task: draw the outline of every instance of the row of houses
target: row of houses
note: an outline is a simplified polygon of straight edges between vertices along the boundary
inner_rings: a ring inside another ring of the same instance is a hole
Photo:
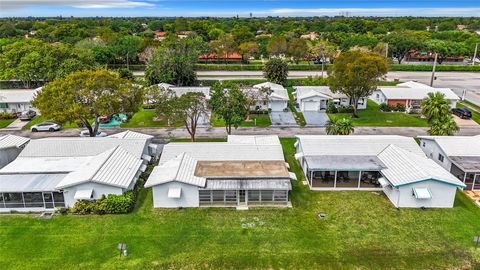
[[[255,136],[228,136],[227,142],[174,142],[166,144],[163,148],[152,142],[152,136],[130,131],[126,131],[104,138],[50,138],[31,140],[9,134],[0,138],[0,211],[42,211],[74,206],[77,201],[98,199],[109,194],[121,194],[134,188],[136,182],[150,161],[159,159],[158,165],[152,171],[144,185],[153,189],[153,206],[159,208],[204,207],[231,207],[244,208],[260,206],[290,207],[289,194],[297,177],[290,169],[285,160],[281,143],[277,135]],[[312,191],[363,190],[383,192],[395,207],[421,207],[444,208],[453,207],[456,189],[480,190],[480,136],[464,137],[420,137],[420,146],[413,137],[374,135],[357,136],[297,135],[295,145],[295,159],[299,162],[307,184]]]

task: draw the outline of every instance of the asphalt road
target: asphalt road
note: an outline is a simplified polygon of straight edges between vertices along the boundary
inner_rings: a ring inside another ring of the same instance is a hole
[[[274,134],[283,137],[292,137],[299,134],[306,135],[326,135],[324,127],[241,127],[231,133],[238,135],[270,135]],[[355,127],[355,135],[400,135],[412,137],[423,135],[427,135],[428,128],[422,127]],[[190,137],[185,128],[136,128],[131,130],[152,135],[156,138],[188,138]],[[80,129],[65,129],[54,133],[46,132],[33,133],[29,131],[12,131],[0,130],[0,135],[7,134],[13,134],[33,138],[56,137],[78,137]],[[197,133],[197,138],[213,138],[226,137],[227,135],[224,127],[210,127],[206,128],[198,128]],[[461,127],[457,135],[480,135],[480,126]],[[109,135],[128,130],[119,128],[117,129],[102,129]]]

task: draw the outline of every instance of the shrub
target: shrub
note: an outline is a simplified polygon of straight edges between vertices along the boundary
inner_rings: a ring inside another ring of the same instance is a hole
[[[124,78],[132,81],[134,80],[134,76],[132,71],[126,68],[121,68],[117,70],[118,73],[121,78]]]
[[[338,110],[334,104],[335,103],[330,102],[329,101],[328,106],[326,110],[327,113],[332,114],[338,113]]]
[[[381,105],[380,103],[380,107],[379,105],[381,111],[388,112],[389,112],[391,111],[391,107],[387,104],[386,103],[382,103]]]
[[[263,70],[264,77],[269,81],[275,83],[284,85],[286,81],[288,76],[288,64],[284,61],[280,59],[274,58],[275,59],[271,59],[264,65]]]
[[[347,105],[349,106],[339,106],[337,110],[338,110],[339,113],[353,113],[354,109],[352,105]]]
[[[303,85],[306,86],[320,86],[327,85],[327,83],[326,79],[318,76],[308,76],[307,78],[303,80]]]
[[[98,204],[105,208],[106,213],[113,214],[121,214],[130,212],[133,208],[135,203],[135,197],[134,191],[128,191],[123,194],[119,195],[110,194],[103,200],[102,204]]]
[[[16,115],[12,113],[6,112],[0,112],[0,120],[13,119],[17,118],[16,117]]]
[[[395,107],[395,110],[399,112],[405,112],[406,108],[405,105],[398,103],[397,103]]]

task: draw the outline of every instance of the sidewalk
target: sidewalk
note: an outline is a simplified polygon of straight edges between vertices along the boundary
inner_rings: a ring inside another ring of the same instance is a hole
[[[17,119],[11,123],[11,124],[4,128],[0,130],[0,132],[3,131],[18,131],[22,130],[23,127],[28,124],[28,121],[22,121],[18,119]]]

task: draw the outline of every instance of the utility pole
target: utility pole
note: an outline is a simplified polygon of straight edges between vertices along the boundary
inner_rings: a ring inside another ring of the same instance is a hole
[[[475,65],[475,61],[477,56],[478,44],[480,43],[476,43],[474,54],[472,61],[472,65]]]
[[[435,78],[435,71],[437,62],[437,58],[438,54],[436,52],[435,54],[434,61],[433,65],[431,78],[430,85],[432,87],[433,87],[433,83]]]
[[[386,52],[385,53],[385,57],[388,58],[389,44],[390,43],[385,43],[385,48]]]

